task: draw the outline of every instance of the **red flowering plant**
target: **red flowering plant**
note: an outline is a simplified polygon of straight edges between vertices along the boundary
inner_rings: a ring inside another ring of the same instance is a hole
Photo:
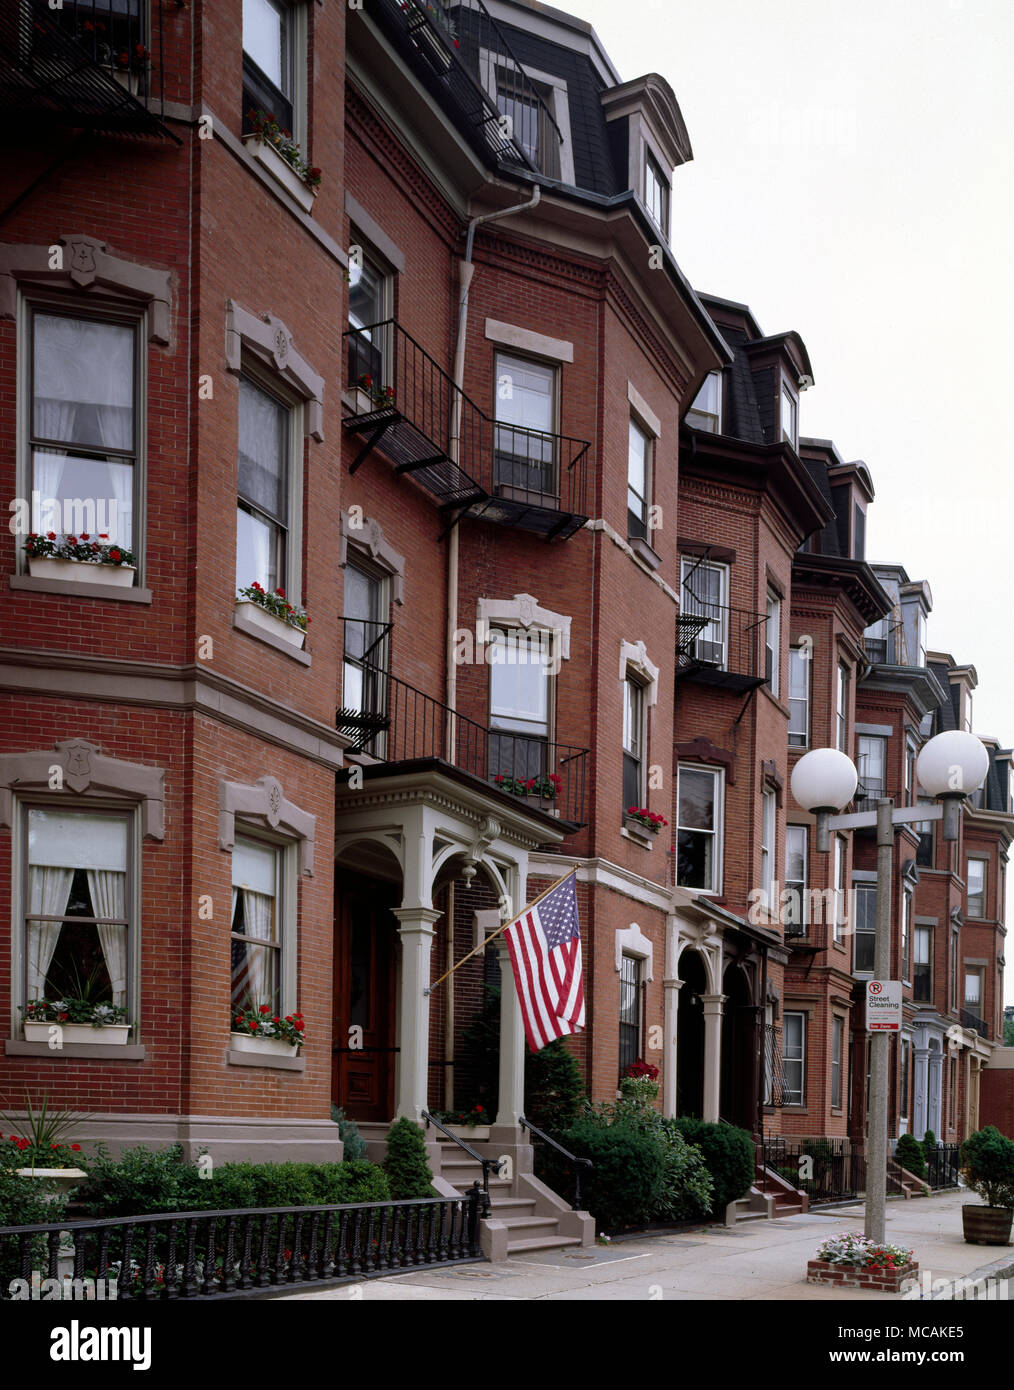
[[[97,1001],[88,997],[67,996],[56,1000],[35,999],[20,1007],[25,1022],[88,1024],[95,1028],[127,1022],[127,1009],[107,1001]]]
[[[136,557],[127,547],[110,543],[108,534],[93,535],[89,533],[61,536],[55,532],[51,531],[46,533],[29,533],[24,543],[24,553],[30,558],[42,559],[46,558],[63,559],[93,564],[104,564],[116,566],[136,566]]]
[[[640,824],[655,834],[664,826],[668,826],[668,821],[658,813],[652,812],[646,807],[627,806],[626,811],[626,816]]]
[[[136,43],[131,47],[118,50],[114,56],[115,65],[118,70],[139,73],[146,71],[150,58],[150,52],[142,43]]]
[[[492,1122],[491,1116],[480,1103],[466,1110],[448,1110],[436,1112],[434,1118],[445,1124],[461,1127],[489,1126]]]
[[[231,1031],[249,1036],[283,1041],[301,1048],[305,1041],[305,1021],[301,1012],[297,1011],[285,1016],[276,1013],[272,1005],[266,1003],[259,1006],[249,1005],[235,1011],[232,1016]]]
[[[18,1166],[38,1168],[70,1168],[78,1166],[83,1160],[82,1146],[78,1143],[67,1142],[66,1137],[80,1122],[91,1117],[69,1111],[54,1111],[49,1108],[48,1099],[44,1094],[36,1110],[27,1094],[24,1103],[24,1118],[19,1120],[7,1114],[0,1114],[0,1120],[17,1132],[11,1132],[5,1137],[0,1131],[0,1142],[11,1147],[9,1154],[17,1156]]]
[[[638,1078],[644,1078],[650,1081],[658,1080],[659,1068],[639,1058],[634,1062],[630,1063],[624,1070],[623,1077]]]
[[[322,181],[322,172],[319,167],[311,165],[302,152],[298,143],[294,141],[289,130],[281,126],[273,112],[252,108],[246,113],[252,128],[252,133],[275,150],[310,188],[316,190]]]
[[[651,1106],[657,1097],[659,1089],[657,1080],[660,1070],[656,1067],[640,1058],[628,1065],[621,1076],[619,1089],[622,1099],[638,1107]]]
[[[366,393],[378,408],[393,408],[395,404],[395,389],[391,386],[384,386],[374,381],[371,373],[363,373],[359,378],[357,383],[358,389]]]
[[[250,585],[238,592],[238,598],[253,602],[284,622],[305,632],[311,620],[302,608],[289,602],[282,587],[272,592],[265,589],[257,581],[253,581]]]

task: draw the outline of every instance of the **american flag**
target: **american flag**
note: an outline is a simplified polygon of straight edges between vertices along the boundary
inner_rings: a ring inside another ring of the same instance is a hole
[[[585,1027],[585,1015],[580,935],[576,890],[576,871],[572,873],[522,912],[504,932],[509,949],[529,1047],[536,1052],[556,1038]]]

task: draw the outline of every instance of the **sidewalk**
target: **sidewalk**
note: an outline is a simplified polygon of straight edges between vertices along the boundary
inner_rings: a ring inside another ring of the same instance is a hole
[[[863,1208],[860,1204],[773,1220],[744,1223],[735,1228],[707,1226],[665,1235],[617,1239],[611,1246],[530,1254],[498,1264],[488,1263],[412,1272],[327,1289],[284,1295],[287,1300],[441,1301],[512,1300],[662,1300],[912,1301],[901,1296],[854,1290],[844,1291],[805,1283],[806,1264],[824,1237],[842,1230],[863,1230]],[[891,1243],[913,1248],[922,1274],[928,1273],[932,1280],[1009,1276],[993,1296],[1014,1300],[1014,1248],[967,1245],[962,1238],[960,1206],[974,1196],[962,1190],[938,1196],[888,1202],[886,1236]]]

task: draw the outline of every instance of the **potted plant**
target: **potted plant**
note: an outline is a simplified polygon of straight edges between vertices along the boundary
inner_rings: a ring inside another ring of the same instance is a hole
[[[57,1043],[56,1050],[64,1043],[78,1043],[126,1045],[131,1029],[125,1008],[104,1000],[96,1001],[83,994],[79,997],[67,997],[57,1000],[31,1000],[21,1008],[25,1041],[49,1043],[55,1039]]]
[[[150,52],[142,43],[136,43],[132,49],[121,49],[112,53],[112,75],[116,81],[134,96],[145,94],[147,89],[147,76],[150,60]]]
[[[1014,1141],[1006,1137],[994,1126],[986,1126],[969,1137],[961,1147],[962,1173],[969,1188],[986,1201],[986,1205],[966,1204],[961,1208],[964,1239],[968,1244],[1009,1245],[1014,1211]]]
[[[467,1110],[450,1111],[440,1112],[437,1117],[451,1133],[467,1141],[488,1140],[490,1135],[490,1117],[482,1105],[476,1105]]]
[[[56,579],[67,582],[115,585],[119,587],[133,587],[137,559],[129,549],[109,542],[108,534],[102,533],[95,538],[88,533],[61,537],[51,530],[45,534],[29,533],[24,544],[24,552],[28,559],[30,573],[33,577]]]
[[[49,1108],[48,1099],[44,1094],[38,1112],[34,1109],[28,1096],[25,1100],[26,1118],[20,1122],[21,1133],[11,1133],[5,1138],[17,1151],[22,1165],[17,1170],[19,1176],[44,1182],[50,1194],[57,1195],[74,1187],[86,1177],[86,1172],[77,1165],[83,1152],[81,1144],[64,1142],[64,1136],[81,1121],[90,1117],[67,1111],[54,1112]],[[3,1124],[17,1127],[20,1123],[3,1114]]]
[[[294,1057],[298,1056],[305,1040],[305,1022],[301,1013],[297,1011],[284,1017],[274,1013],[270,1004],[265,1004],[258,1006],[249,1006],[235,1013],[232,1018],[231,1045],[234,1051],[263,1053]]]
[[[253,624],[278,637],[290,645],[301,649],[305,641],[307,626],[311,620],[302,608],[290,603],[286,597],[284,589],[278,587],[272,594],[255,581],[237,594],[237,609],[242,609]]]
[[[392,410],[395,405],[395,392],[393,386],[383,386],[375,382],[370,373],[363,373],[358,379],[355,389],[355,407],[357,415],[372,414],[382,410]]]
[[[243,136],[244,144],[272,177],[291,194],[304,211],[310,211],[322,178],[321,168],[310,164],[288,130],[281,127],[273,112],[252,108],[246,115],[253,128],[252,132]]]

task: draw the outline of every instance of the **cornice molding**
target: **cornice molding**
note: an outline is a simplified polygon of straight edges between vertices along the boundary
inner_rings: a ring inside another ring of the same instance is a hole
[[[231,853],[235,846],[235,817],[260,819],[270,828],[299,841],[300,869],[304,876],[313,877],[316,817],[286,799],[279,779],[267,774],[252,785],[219,779],[219,848]]]
[[[323,441],[323,406],[324,380],[295,349],[291,332],[280,318],[269,312],[259,318],[229,298],[226,302],[226,369],[237,376],[241,373],[243,349],[251,351],[269,366],[307,402],[306,433],[319,442]]]

